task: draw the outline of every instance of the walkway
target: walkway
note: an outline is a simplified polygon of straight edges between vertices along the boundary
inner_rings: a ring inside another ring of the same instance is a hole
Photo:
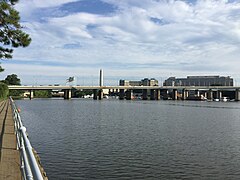
[[[0,102],[0,179],[9,180],[21,180],[20,161],[20,155],[18,150],[17,149],[16,136],[14,130],[14,123],[12,113],[12,109],[9,100],[5,100]]]

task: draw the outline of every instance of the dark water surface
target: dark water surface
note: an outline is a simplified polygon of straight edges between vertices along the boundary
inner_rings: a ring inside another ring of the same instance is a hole
[[[41,160],[49,179],[160,179],[240,179],[240,103],[229,102],[225,103],[219,102],[198,102],[176,101],[127,101],[111,100],[95,101],[87,99],[57,100],[49,99],[47,100],[35,99],[31,101],[27,100],[20,100],[16,101],[17,105],[21,108],[21,115],[23,122],[27,129],[32,145],[40,154]]]

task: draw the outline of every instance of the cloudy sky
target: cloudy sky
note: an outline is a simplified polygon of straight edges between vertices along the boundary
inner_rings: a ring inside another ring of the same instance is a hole
[[[29,47],[14,50],[14,59],[1,62],[6,71],[0,74],[1,80],[8,74],[16,73],[22,80],[22,84],[64,84],[69,76],[77,76],[77,84],[84,85],[96,85],[98,81],[99,69],[104,69],[105,85],[116,85],[119,79],[130,79],[135,80],[147,77],[154,77],[161,82],[169,76],[184,77],[188,75],[215,75],[232,76],[240,86],[240,0],[186,0],[182,1],[168,0],[20,0],[16,7],[21,16],[21,21],[25,31],[31,35],[32,42]]]

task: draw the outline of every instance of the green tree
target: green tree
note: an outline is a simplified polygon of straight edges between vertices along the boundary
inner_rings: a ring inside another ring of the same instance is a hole
[[[8,85],[21,85],[21,81],[16,74],[10,74],[12,75],[8,75],[3,82],[7,84]]]
[[[21,81],[16,74],[10,74],[12,75],[8,75],[2,82],[8,85],[21,85]],[[18,96],[22,96],[20,95],[24,92],[23,91],[17,90],[9,90],[9,95],[12,96],[16,96],[14,97]]]
[[[28,34],[27,34],[20,29],[24,28],[19,23],[20,19],[19,12],[15,10],[13,6],[19,0],[0,0],[0,59],[8,59],[12,58],[13,48],[23,47],[27,47],[30,43],[31,39]],[[0,65],[0,72],[3,71],[3,70]]]
[[[7,98],[7,97],[9,93],[8,86],[4,83],[0,82],[0,100],[6,98]]]

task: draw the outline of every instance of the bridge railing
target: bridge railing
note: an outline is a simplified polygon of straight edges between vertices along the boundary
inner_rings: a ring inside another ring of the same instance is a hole
[[[40,169],[35,156],[33,152],[33,149],[29,140],[27,136],[26,129],[23,125],[21,118],[19,114],[18,109],[15,104],[12,98],[10,96],[10,100],[12,108],[14,121],[15,129],[17,140],[17,147],[20,151],[20,159],[22,174],[24,180],[43,180],[43,177]]]

